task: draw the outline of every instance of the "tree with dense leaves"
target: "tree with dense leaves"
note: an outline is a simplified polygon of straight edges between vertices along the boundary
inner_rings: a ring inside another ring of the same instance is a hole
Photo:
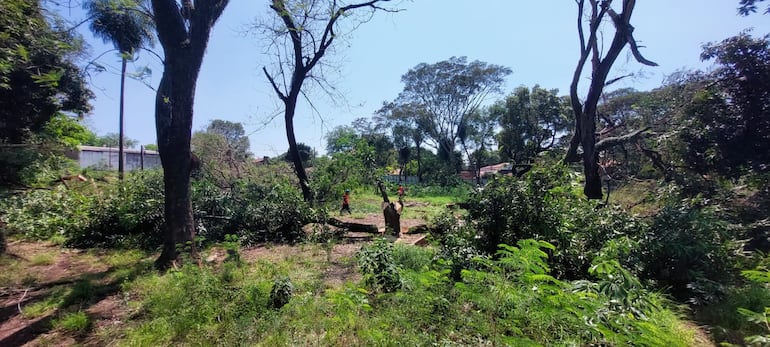
[[[626,46],[630,48],[632,55],[639,63],[650,66],[656,66],[657,64],[644,58],[639,51],[638,46],[633,36],[634,28],[630,23],[636,0],[622,0],[619,14],[613,7],[613,1],[587,0],[576,0],[578,7],[577,29],[580,43],[580,55],[570,87],[570,95],[571,105],[575,120],[574,132],[564,159],[566,163],[582,161],[585,178],[584,193],[589,199],[602,199],[602,185],[599,169],[599,154],[602,150],[633,139],[646,129],[638,129],[625,135],[604,139],[597,143],[596,131],[597,107],[605,87],[620,78],[608,80],[608,76],[615,61]],[[590,56],[591,64],[591,79],[586,96],[582,101],[578,93],[578,85]],[[601,38],[607,36],[600,32],[601,25],[607,18],[611,21],[615,31],[607,49],[602,49]],[[588,18],[588,29],[584,28],[583,18]],[[582,153],[578,153],[578,147],[582,148]]]
[[[770,171],[770,78],[770,36],[755,38],[744,32],[737,36],[729,38],[718,43],[710,43],[704,46],[701,58],[705,60],[714,60],[718,66],[711,74],[712,82],[704,86],[693,98],[684,111],[686,123],[679,134],[681,139],[686,145],[681,148],[688,167],[700,173],[717,173],[726,177],[736,177],[750,173],[762,173]]]
[[[52,26],[46,19],[37,0],[5,0],[0,3],[0,27],[2,31],[0,43],[0,142],[21,143],[32,134],[41,130],[50,119],[61,112],[71,113],[81,117],[91,111],[89,101],[93,96],[92,92],[88,89],[81,70],[71,60],[82,50],[81,41],[70,32]]]
[[[326,141],[327,143],[326,150],[328,154],[332,154],[344,152],[352,150],[359,137],[355,130],[350,126],[337,126],[328,133],[326,135]]]
[[[158,147],[163,168],[165,200],[164,204],[165,228],[163,249],[155,264],[157,268],[166,269],[174,263],[182,261],[181,255],[183,250],[189,251],[192,258],[198,258],[194,240],[195,228],[192,211],[190,178],[194,164],[190,148],[195,90],[197,80],[212,28],[230,0],[184,0],[180,3],[175,0],[152,0],[152,10],[159,41],[164,49],[164,71],[157,90],[155,116]]]
[[[436,149],[440,158],[448,163],[448,167],[454,167],[454,154],[459,136],[459,132],[466,119],[478,111],[482,104],[489,95],[500,92],[506,76],[512,72],[509,68],[480,61],[468,62],[466,57],[452,57],[447,60],[432,64],[422,63],[409,70],[401,79],[405,85],[391,109],[398,110],[401,105],[413,105],[409,108],[421,111],[401,114],[405,116],[416,117],[414,121],[425,133]]]
[[[210,122],[206,129],[207,133],[217,134],[221,136],[226,140],[227,150],[231,152],[232,157],[237,160],[245,161],[251,154],[249,151],[250,147],[250,142],[241,123],[237,122],[232,122],[224,120],[216,119]]]
[[[502,160],[511,161],[517,164],[527,164],[539,154],[553,148],[563,132],[567,130],[567,119],[569,107],[562,98],[558,97],[558,89],[548,90],[536,85],[532,89],[522,86],[517,88],[505,99],[492,105],[489,110],[493,117],[499,120],[500,130],[498,134],[498,149]]]
[[[102,38],[105,43],[112,43],[118,51],[121,57],[120,95],[119,108],[119,142],[118,169],[119,177],[122,181],[124,175],[124,96],[127,61],[134,59],[136,52],[147,45],[153,46],[154,38],[151,18],[140,7],[138,3],[133,0],[89,0],[83,5],[91,19],[90,30],[98,37]]]
[[[367,19],[377,11],[395,11],[381,6],[391,0],[373,0],[345,5],[343,1],[331,0],[314,1],[302,0],[270,0],[270,7],[276,16],[274,24],[267,26],[265,32],[271,36],[272,46],[278,58],[277,70],[271,73],[264,67],[263,71],[284,106],[284,119],[291,156],[294,160],[294,165],[305,202],[312,202],[313,196],[297,145],[294,127],[294,119],[298,100],[303,91],[303,84],[309,79],[323,84],[322,73],[318,67],[321,60],[333,47],[334,42],[340,34],[339,19],[350,18],[355,12],[368,11]],[[316,67],[316,74],[311,73]]]
[[[300,155],[298,160],[302,163],[303,167],[308,167],[312,166],[312,161],[316,158],[316,153],[314,149],[308,145],[300,142],[301,143],[297,143],[297,153]],[[290,149],[285,153],[280,156],[286,161],[291,163],[295,163],[296,161],[294,157],[294,152]]]

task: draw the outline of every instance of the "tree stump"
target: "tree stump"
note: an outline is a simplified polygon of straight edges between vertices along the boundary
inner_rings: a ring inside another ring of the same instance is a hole
[[[400,207],[393,203],[389,202],[382,202],[382,208],[386,226],[386,235],[392,235],[398,237],[400,236]]]

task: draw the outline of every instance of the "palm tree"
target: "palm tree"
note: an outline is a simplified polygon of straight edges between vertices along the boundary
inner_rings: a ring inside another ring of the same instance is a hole
[[[119,118],[119,164],[118,169],[121,181],[124,175],[124,90],[127,60],[133,60],[137,50],[142,48],[146,45],[152,46],[154,42],[153,29],[153,21],[142,9],[136,0],[90,0],[85,2],[84,6],[91,20],[90,28],[94,35],[103,39],[104,43],[112,43],[121,55],[121,72]]]

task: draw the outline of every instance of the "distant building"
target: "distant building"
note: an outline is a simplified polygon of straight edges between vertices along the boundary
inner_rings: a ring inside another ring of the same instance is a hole
[[[261,158],[255,158],[254,160],[254,164],[258,166],[261,165],[266,165],[270,163],[270,159],[268,156],[264,156]]]
[[[77,161],[81,168],[89,168],[99,170],[118,170],[119,149],[110,147],[78,146],[77,150],[68,152],[67,157]],[[158,151],[146,150],[142,149],[124,149],[124,159],[125,171],[129,171],[158,168],[162,166]]]

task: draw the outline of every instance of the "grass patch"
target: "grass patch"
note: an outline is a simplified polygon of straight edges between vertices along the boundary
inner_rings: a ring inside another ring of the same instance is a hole
[[[19,285],[22,281],[22,275],[26,273],[26,271],[23,271],[25,265],[17,258],[6,255],[0,255],[0,268],[4,269],[0,273],[0,287],[10,287]]]
[[[72,333],[83,333],[89,330],[91,326],[91,320],[85,312],[81,311],[76,312],[63,314],[59,319],[55,320],[54,327]]]
[[[29,259],[31,267],[32,266],[44,266],[51,265],[55,263],[55,255],[51,253],[37,253],[39,254],[35,254]]]

